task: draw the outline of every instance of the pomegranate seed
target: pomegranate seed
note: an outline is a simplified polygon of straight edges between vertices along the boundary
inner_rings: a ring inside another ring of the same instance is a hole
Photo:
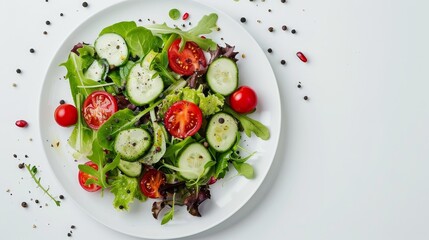
[[[297,54],[296,54],[299,59],[303,62],[307,62],[308,61],[305,55],[301,52],[297,52]]]
[[[182,18],[183,20],[187,20],[189,16],[189,13],[185,13]]]
[[[16,126],[22,128],[27,127],[28,125],[28,123],[24,120],[17,120],[15,123]]]

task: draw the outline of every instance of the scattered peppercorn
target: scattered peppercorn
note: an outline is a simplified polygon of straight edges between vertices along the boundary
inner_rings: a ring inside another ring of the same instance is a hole
[[[13,157],[16,158],[17,158],[17,154],[13,154]]]
[[[22,70],[18,68],[17,70],[16,68],[16,73],[20,74],[21,72],[22,74]]]
[[[69,232],[68,234],[67,232],[67,236],[70,237],[73,235]]]
[[[44,31],[43,34],[46,35],[49,33],[46,31]]]
[[[270,48],[267,49],[268,53],[272,53],[274,51]]]
[[[142,22],[142,19],[138,19],[139,22]]]
[[[37,203],[38,205],[39,201],[38,198],[37,200],[36,198],[35,203]]]
[[[65,15],[62,13],[60,13],[61,18],[63,16]]]
[[[22,202],[21,205],[23,208],[27,208],[28,206],[29,205],[25,202]]]
[[[65,100],[60,100],[59,104],[60,103],[61,104],[65,104]]]
[[[52,23],[49,21],[44,22],[47,24],[45,25],[50,25]]]
[[[28,125],[28,123],[24,120],[17,120],[15,123],[16,126],[22,128],[27,127]]]
[[[17,87],[17,84],[15,83],[12,84],[13,87]]]
[[[292,34],[296,34],[296,30],[294,29],[292,29],[291,32]]]
[[[21,169],[23,169],[25,167],[24,163],[21,163],[17,166]]]
[[[269,27],[268,30],[269,32],[273,32],[274,30],[274,28],[273,27]]]
[[[285,0],[281,0],[282,3],[285,3],[287,1]]]
[[[268,9],[268,12],[272,12],[272,10],[270,9]]]
[[[219,118],[218,121],[221,125],[222,124],[225,122],[224,118]]]
[[[28,158],[28,155],[23,156],[26,158]]]
[[[285,60],[281,60],[280,62],[283,66],[284,64],[285,66],[286,62]]]
[[[84,2],[83,1],[82,6],[86,8],[87,7],[90,5],[86,2]]]
[[[283,31],[286,31],[287,30],[287,26],[285,25],[283,25],[282,28]]]
[[[125,207],[121,205],[120,204],[119,209],[123,209]]]
[[[300,88],[302,87],[301,84],[298,84],[297,87]]]
[[[62,201],[64,198],[64,196],[63,195],[59,195],[59,197]]]
[[[35,51],[32,47],[29,51],[31,52],[29,53],[35,53]]]
[[[304,100],[308,100],[308,96],[304,96]]]
[[[244,23],[246,22],[246,18],[245,17],[241,17],[240,20],[243,24]]]
[[[75,229],[76,228],[75,225],[71,225],[71,229]]]

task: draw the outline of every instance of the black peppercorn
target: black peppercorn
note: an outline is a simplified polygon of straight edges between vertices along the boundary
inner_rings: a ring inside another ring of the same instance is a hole
[[[274,51],[270,48],[267,49],[268,53],[272,53]]]
[[[294,30],[293,28],[291,31],[292,34],[295,34],[296,32],[295,28]]]
[[[28,206],[29,205],[25,202],[22,202],[21,205],[23,208],[27,208]]]
[[[86,8],[86,6],[87,8],[89,4],[87,2],[83,2],[82,5],[82,6]]]
[[[60,103],[61,104],[65,104],[65,100],[60,100],[59,104]]]
[[[61,18],[63,16],[65,15],[62,13],[60,13]]]
[[[47,24],[45,25],[50,25],[52,23],[49,21],[44,22]]]
[[[268,30],[269,32],[273,32],[274,30],[274,28],[273,27],[269,27]]]
[[[20,74],[22,72],[21,69],[16,69],[16,73]]]
[[[304,96],[304,100],[308,100],[308,96]]]
[[[43,34],[46,35],[49,33],[46,31],[44,31]]]
[[[32,47],[29,51],[31,52],[29,53],[35,53],[35,51]]]
[[[284,64],[285,66],[286,62],[285,60],[281,60],[280,62],[283,66]]]
[[[64,196],[63,195],[59,195],[59,198],[63,200],[64,198]]]
[[[246,21],[246,18],[245,17],[241,17],[240,21],[243,23],[247,22]]]
[[[23,169],[25,166],[25,164],[23,163],[21,163],[17,166],[21,169]]]
[[[285,3],[287,1],[285,0],[281,0],[282,3]]]
[[[282,30],[286,31],[287,30],[287,26],[285,25],[283,25],[282,28]]]

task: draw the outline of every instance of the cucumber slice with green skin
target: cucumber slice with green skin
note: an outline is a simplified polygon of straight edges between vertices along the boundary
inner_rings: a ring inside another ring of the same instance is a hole
[[[206,133],[206,137],[208,142],[210,146],[218,152],[224,152],[230,149],[234,144],[236,140],[236,135],[238,131],[238,126],[235,120],[231,115],[224,113],[217,113],[209,121]]]
[[[179,170],[180,175],[189,180],[197,179],[203,176],[209,172],[209,168],[205,169],[204,167],[208,162],[213,161],[211,155],[207,149],[200,143],[192,143],[185,148],[180,155],[178,159],[177,165]]]
[[[108,65],[107,61],[103,60],[94,60],[87,70],[85,71],[84,76],[89,79],[95,80],[96,81],[100,81],[105,79],[107,75],[109,65],[108,67]]]
[[[145,152],[149,149],[152,144],[150,134],[145,130],[141,128],[134,128],[125,130],[119,132],[115,139],[114,145],[114,149],[116,153],[120,156],[122,160],[131,161],[136,161],[145,154]]]
[[[154,138],[152,146],[149,150],[146,155],[144,155],[142,159],[138,160],[141,162],[146,164],[151,165],[156,163],[162,158],[166,151],[166,131],[163,125],[157,123],[156,120],[155,111],[151,109],[150,114],[150,115],[153,126]]]
[[[139,162],[132,162],[121,160],[119,161],[118,167],[124,174],[130,177],[137,177],[141,174],[142,170],[142,164]]]
[[[228,58],[219,58],[209,65],[206,76],[207,80],[209,86],[212,91],[220,94],[226,96],[231,94],[238,86],[238,68],[236,62]]]
[[[95,42],[94,45],[96,52],[100,58],[107,60],[108,64],[116,67],[124,64],[128,59],[129,52],[128,47],[124,39],[120,35],[113,33],[107,33],[98,37]]]
[[[136,63],[131,69],[129,74],[127,78],[126,87],[126,92],[130,102],[137,106],[141,106],[149,103],[156,99],[162,92],[164,88],[164,84],[162,78],[158,75],[156,71],[150,69],[150,65],[153,59],[156,55],[155,51],[150,53],[146,55],[146,56],[141,63]]]

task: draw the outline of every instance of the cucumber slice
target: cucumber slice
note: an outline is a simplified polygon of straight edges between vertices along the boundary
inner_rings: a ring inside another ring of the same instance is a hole
[[[116,153],[120,156],[122,160],[131,161],[137,161],[140,157],[144,155],[151,145],[151,137],[149,133],[145,130],[140,128],[134,128],[130,129],[124,130],[118,133],[115,140],[114,145],[114,149]]]
[[[147,54],[141,63],[136,63],[131,69],[129,74],[127,78],[126,87],[127,96],[132,103],[137,106],[141,106],[147,104],[151,102],[159,96],[163,90],[164,84],[162,78],[158,75],[156,71],[149,68],[153,58],[158,54],[152,51],[148,54]]]
[[[102,60],[94,60],[84,74],[85,77],[89,79],[91,79],[95,81],[100,81],[105,79],[107,75],[108,69],[108,64],[106,61]]]
[[[128,47],[124,39],[120,35],[113,33],[107,33],[98,37],[95,42],[94,45],[96,52],[101,59],[106,59],[109,65],[116,66],[120,66],[124,64],[128,59],[129,52]]]
[[[203,176],[207,173],[209,169],[204,168],[206,164],[213,160],[208,150],[200,143],[192,143],[186,147],[180,155],[177,164],[179,169],[179,173],[185,178],[189,180],[196,179]]]
[[[228,58],[219,58],[209,65],[206,77],[209,86],[212,91],[220,94],[226,96],[232,93],[238,86],[238,68],[236,62]]]
[[[238,131],[238,126],[234,118],[228,114],[224,113],[217,113],[209,121],[206,134],[207,140],[210,146],[218,152],[224,152],[231,148],[234,144],[236,140],[236,135]]]
[[[141,174],[142,170],[142,164],[139,162],[132,162],[121,160],[119,161],[118,167],[124,174],[130,177],[137,177]]]

